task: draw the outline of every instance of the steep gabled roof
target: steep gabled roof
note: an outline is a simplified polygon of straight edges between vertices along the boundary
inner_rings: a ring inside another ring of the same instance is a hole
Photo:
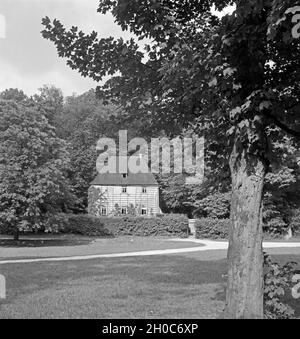
[[[122,174],[115,173],[117,174],[99,174],[91,184],[93,186],[158,186],[158,183],[155,178],[153,174],[149,173],[150,174],[146,174],[140,173],[136,174],[128,173],[127,177],[125,179]]]

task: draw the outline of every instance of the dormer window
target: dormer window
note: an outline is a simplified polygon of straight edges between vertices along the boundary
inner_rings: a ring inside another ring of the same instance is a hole
[[[122,175],[124,179],[127,179],[128,178],[128,174],[124,174]]]

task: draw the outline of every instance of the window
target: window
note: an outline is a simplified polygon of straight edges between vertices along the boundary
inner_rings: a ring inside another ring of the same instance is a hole
[[[101,211],[102,216],[103,215],[107,215],[107,210],[104,206]]]
[[[124,179],[128,178],[128,174],[124,174],[122,175]]]
[[[127,208],[122,208],[121,213],[123,214],[121,215],[126,215],[127,213]]]
[[[142,193],[145,194],[147,193],[147,188],[145,187],[143,188],[142,189]]]
[[[122,187],[122,193],[127,193],[127,187]]]
[[[147,215],[147,209],[146,208],[142,208],[142,215]]]

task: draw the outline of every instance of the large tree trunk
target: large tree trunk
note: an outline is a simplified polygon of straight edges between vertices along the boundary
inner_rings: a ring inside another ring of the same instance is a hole
[[[262,202],[264,181],[266,173],[266,163],[261,159],[254,155],[248,155],[241,145],[236,145],[231,156],[232,190],[231,218],[232,220],[230,233],[228,257],[229,264],[226,302],[225,317],[231,319],[258,319],[263,318],[263,257],[262,242],[263,238],[262,223]]]

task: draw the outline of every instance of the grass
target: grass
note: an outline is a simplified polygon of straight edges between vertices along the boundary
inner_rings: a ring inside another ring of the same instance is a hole
[[[0,239],[0,247],[11,248],[30,248],[45,247],[78,246],[87,245],[91,243],[93,239],[43,239],[45,240],[39,239],[21,239],[18,241],[16,241],[12,239]]]
[[[170,239],[160,238],[126,237],[122,237],[110,239],[92,238],[85,237],[63,236],[65,237],[43,238],[22,238],[22,242],[24,241],[26,246],[22,247],[19,243],[18,247],[0,247],[0,259],[7,259],[35,258],[48,257],[61,257],[109,254],[117,253],[136,252],[152,250],[161,250],[196,247],[200,247],[204,245],[184,241],[180,242],[170,241]],[[42,241],[48,243],[52,242],[53,246],[49,247],[43,246]],[[33,243],[38,247],[28,247],[28,245]],[[0,241],[4,241],[2,237]],[[10,241],[9,244],[14,245]]]
[[[187,319],[218,318],[223,310],[225,294],[225,277],[227,266],[226,259],[222,258],[224,252],[214,252],[193,254],[166,256],[113,259],[57,263],[40,263],[21,265],[0,265],[0,274],[6,275],[8,298],[0,303],[0,318],[105,318],[145,318],[149,319],[166,318]],[[300,262],[300,254],[296,255],[281,255],[274,258],[277,262],[284,263],[290,261]],[[299,301],[289,298],[289,302],[295,307],[300,316]]]

